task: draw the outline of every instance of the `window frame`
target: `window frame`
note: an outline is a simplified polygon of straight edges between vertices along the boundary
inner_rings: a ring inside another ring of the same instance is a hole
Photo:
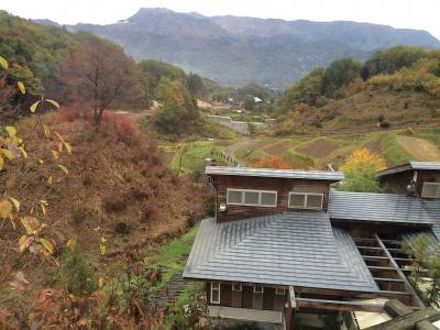
[[[282,287],[276,287],[275,294],[278,295],[283,295],[283,297],[286,293],[286,288]],[[282,290],[282,292],[278,291],[281,290]]]
[[[299,192],[291,191],[288,195],[288,208],[295,209],[315,210],[321,210],[323,209],[324,199],[324,193]],[[315,207],[307,207],[308,196],[317,196],[321,197],[321,204],[319,208]],[[303,207],[292,206],[291,203],[291,196],[294,195],[304,196],[304,202]]]
[[[216,304],[216,305],[220,304],[221,298],[221,283],[219,282],[210,282],[210,303],[212,304]],[[213,291],[215,291],[218,290],[218,300],[213,300]]]
[[[427,198],[440,199],[440,182],[433,182],[425,181],[422,186],[421,197],[423,198]],[[437,187],[437,192],[435,196],[430,195],[428,196],[424,194],[424,191],[425,185],[433,185]]]
[[[235,292],[242,292],[242,284],[240,283],[233,283],[232,286],[232,291]],[[235,287],[238,286],[238,289]]]
[[[246,206],[261,207],[265,207],[276,208],[278,204],[278,191],[272,190],[261,190],[247,189],[231,188],[227,188],[226,191],[226,205]],[[245,193],[248,192],[258,193],[258,204],[245,203]],[[267,193],[276,195],[275,196],[275,203],[272,205],[266,204],[262,204],[262,193]],[[241,203],[231,202],[229,199],[229,193],[230,191],[237,192],[241,192],[242,194],[241,199]]]
[[[254,285],[253,288],[253,293],[258,294],[263,294],[264,292],[264,286],[262,285]],[[257,291],[257,287],[261,287],[261,291]]]

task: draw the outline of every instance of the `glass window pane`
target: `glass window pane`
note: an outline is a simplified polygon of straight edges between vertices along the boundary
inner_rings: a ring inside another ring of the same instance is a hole
[[[305,196],[306,195],[294,194],[290,194],[289,199],[289,207],[298,208],[304,208]]]
[[[218,303],[219,301],[219,291],[217,290],[212,290],[211,302],[214,303]]]
[[[250,192],[246,191],[245,194],[245,204],[258,204],[259,200],[259,193],[257,192]]]
[[[264,205],[276,206],[276,194],[271,192],[271,193],[266,192],[262,192],[261,197],[261,204]]]
[[[307,208],[320,209],[321,209],[322,200],[322,196],[320,194],[319,196],[315,195],[308,195],[307,198]]]
[[[422,197],[438,197],[438,191],[440,183],[431,183],[425,182],[423,185],[422,193]]]
[[[237,191],[229,190],[228,193],[228,203],[242,203],[242,191]]]

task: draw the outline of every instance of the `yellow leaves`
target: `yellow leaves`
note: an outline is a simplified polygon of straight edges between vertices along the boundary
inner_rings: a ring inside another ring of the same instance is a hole
[[[30,236],[26,235],[22,235],[24,236],[21,236],[18,242],[18,251],[21,253],[23,253],[31,244],[34,240],[34,238]]]
[[[9,199],[15,208],[17,212],[20,212],[20,202],[18,200],[11,197],[9,197]]]
[[[4,57],[0,56],[0,65],[4,70],[8,70],[9,66],[8,62]]]
[[[45,99],[45,101],[46,101],[53,105],[54,106],[58,109],[60,107],[59,103],[54,100],[50,99]]]
[[[0,172],[4,167],[4,161],[2,156],[0,153]]]
[[[37,218],[29,216],[26,216],[20,219],[22,224],[25,229],[26,233],[29,235],[37,235],[41,228],[41,226],[40,222]]]
[[[27,153],[24,148],[25,147],[20,147],[18,148],[22,155],[25,159],[28,157]]]
[[[11,138],[15,137],[17,132],[16,133],[16,128],[12,126],[6,126],[5,129],[7,133],[8,133]]]
[[[56,150],[51,150],[52,155],[55,160],[58,160],[59,158],[59,152]]]
[[[386,168],[386,163],[384,159],[379,155],[373,152],[366,148],[360,148],[362,149],[355,150],[346,160],[345,164],[341,168],[342,172],[359,171],[371,171],[375,172]]]
[[[59,164],[58,163],[58,167],[66,174],[69,174],[69,172],[67,168],[68,167],[63,166],[65,165]]]
[[[65,141],[64,137],[56,131],[55,130],[55,134],[60,141],[63,142]]]
[[[1,198],[3,199],[0,199],[0,218],[8,218],[11,214],[13,210],[13,206],[9,200],[5,198]]]
[[[20,81],[18,82],[17,83],[17,87],[22,94],[24,95],[26,92],[25,85]]]
[[[6,158],[9,160],[13,160],[14,159],[14,155],[13,154],[10,150],[2,148],[0,150],[0,157],[1,155],[1,154]]]
[[[73,153],[72,152],[72,148],[71,144],[67,142],[63,142],[63,144],[69,154]]]
[[[75,238],[73,238],[68,240],[66,245],[67,245],[68,248],[72,251],[74,251],[76,249],[77,243],[77,239]]]
[[[44,134],[46,138],[50,138],[51,132],[50,128],[47,125],[43,124],[43,128]]]
[[[35,113],[37,109],[37,108],[41,102],[41,100],[39,100],[37,101],[31,105],[29,109],[31,113]]]
[[[99,244],[99,250],[101,255],[104,255],[106,252],[107,246],[106,248],[106,243],[107,241],[105,237],[101,237]]]
[[[49,176],[47,180],[47,183],[50,187],[53,183],[53,176]]]
[[[53,254],[55,249],[55,248],[54,244],[50,241],[46,239],[42,238],[40,238],[39,241],[44,248],[49,254]]]
[[[47,208],[49,204],[48,203],[46,200],[40,200],[40,206],[42,211],[45,216],[47,212]]]

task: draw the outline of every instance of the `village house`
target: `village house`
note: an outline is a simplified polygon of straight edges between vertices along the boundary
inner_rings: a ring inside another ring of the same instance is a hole
[[[415,310],[425,307],[406,277],[410,272],[411,259],[401,245],[401,241],[408,240],[416,234],[422,232],[426,233],[434,245],[440,238],[440,163],[413,163],[383,171],[377,175],[391,193],[366,193],[337,191],[332,187],[344,179],[342,172],[312,171],[213,166],[207,166],[205,172],[216,193],[216,217],[202,221],[183,274],[186,279],[203,281],[206,285],[209,316],[224,326],[239,321],[256,322],[262,329],[293,329],[295,324],[317,326],[317,322],[332,322],[349,324],[356,321],[356,313],[369,312],[382,313],[385,300],[397,299]]]

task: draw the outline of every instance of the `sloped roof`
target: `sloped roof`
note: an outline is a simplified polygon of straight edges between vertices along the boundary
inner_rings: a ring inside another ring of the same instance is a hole
[[[392,174],[399,173],[410,170],[429,170],[440,171],[440,162],[429,162],[415,161],[411,161],[408,163],[388,168],[379,172],[378,172],[377,176],[380,177]]]
[[[393,223],[406,223],[432,225],[438,223],[439,227],[439,235],[440,233],[440,201],[436,201],[420,199],[397,194],[352,192],[331,190],[328,210],[330,218],[334,219],[384,222]]]
[[[413,169],[418,170],[439,170],[440,172],[440,162],[428,162],[414,161],[410,161],[410,165]]]
[[[224,175],[241,176],[264,177],[278,178],[297,179],[322,180],[334,181],[340,181],[345,177],[341,172],[323,171],[314,170],[310,171],[302,170],[284,169],[262,168],[235,167],[221,166],[207,166],[205,170],[205,174],[210,175]]]
[[[215,219],[207,219],[202,221],[183,275],[185,278],[218,280],[322,288],[371,292],[378,289],[349,235],[341,229],[332,229],[328,215],[323,212],[286,212],[281,214],[224,223],[216,223]]]

